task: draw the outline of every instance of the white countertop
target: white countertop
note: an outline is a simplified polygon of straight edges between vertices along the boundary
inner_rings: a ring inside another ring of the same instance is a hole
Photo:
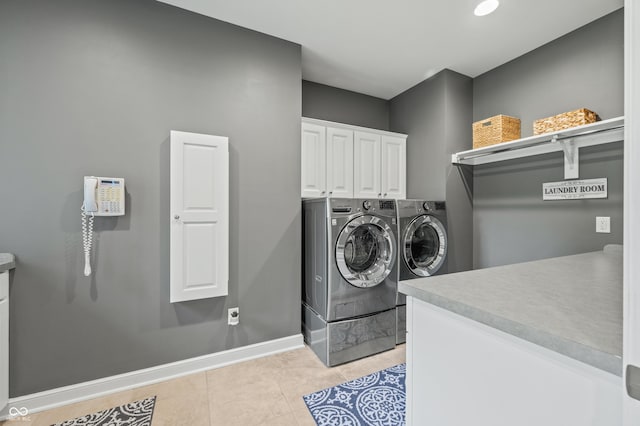
[[[7,253],[0,253],[0,273],[15,268],[15,258],[13,254]]]
[[[622,375],[622,333],[623,284],[622,245],[609,245],[602,251],[443,275],[399,282],[399,291],[403,293],[467,317],[617,375]]]

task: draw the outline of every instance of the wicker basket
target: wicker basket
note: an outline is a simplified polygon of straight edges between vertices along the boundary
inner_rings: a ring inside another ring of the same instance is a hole
[[[498,115],[473,123],[472,127],[473,131],[473,148],[475,149],[517,139],[519,139],[521,134],[520,129],[520,119],[504,115]]]
[[[591,123],[598,121],[598,117],[596,113],[590,110],[584,108],[564,113],[558,115],[533,121],[533,134],[535,135],[547,133],[561,130]]]

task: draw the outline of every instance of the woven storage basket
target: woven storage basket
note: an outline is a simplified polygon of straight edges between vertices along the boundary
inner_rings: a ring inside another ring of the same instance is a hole
[[[473,123],[472,127],[473,131],[473,148],[475,149],[517,139],[519,139],[521,134],[520,130],[520,119],[504,115],[498,115]]]
[[[590,110],[583,108],[580,109],[563,113],[558,115],[541,119],[535,120],[533,124],[533,134],[535,135],[547,133],[561,130],[595,122],[599,119],[596,113]]]

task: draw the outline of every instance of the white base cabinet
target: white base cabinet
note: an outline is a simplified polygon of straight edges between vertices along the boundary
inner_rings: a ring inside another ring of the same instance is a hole
[[[326,197],[349,198],[392,198],[401,199],[406,198],[406,135],[314,119],[302,118],[301,155],[301,197],[306,198]]]
[[[412,297],[407,297],[407,425],[466,426],[470,425],[487,426],[613,426],[622,424],[622,378],[577,361],[552,351]]]
[[[0,410],[4,408],[8,403],[9,391],[9,306],[8,294],[9,286],[9,271],[0,273]]]

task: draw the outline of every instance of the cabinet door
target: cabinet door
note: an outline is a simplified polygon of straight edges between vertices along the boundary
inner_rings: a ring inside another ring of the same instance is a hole
[[[326,193],[326,152],[325,127],[308,123],[302,123],[301,142],[301,195],[303,198],[324,197]]]
[[[0,292],[0,411],[7,405],[9,396],[9,337],[9,308],[8,293],[9,281],[8,283],[9,271],[0,273],[0,287],[4,287]]]
[[[170,303],[228,295],[229,251],[229,158],[227,137],[171,131],[170,142],[170,216]]]
[[[381,135],[357,131],[354,134],[354,198],[378,198],[382,196],[381,189]]]
[[[407,297],[407,329],[406,424],[449,426],[469,425],[568,426],[603,426],[622,425],[622,408],[620,402],[622,394],[622,378],[509,334],[413,297]],[[637,416],[631,425],[638,426]]]
[[[382,198],[389,198],[402,199],[406,198],[406,139],[401,137],[389,136],[382,136],[382,169]]]
[[[333,197],[352,198],[354,193],[353,180],[354,180],[353,147],[353,131],[343,129],[331,128],[327,128],[326,132],[327,150],[327,162],[326,166],[327,180],[326,178],[327,186],[328,196]]]

